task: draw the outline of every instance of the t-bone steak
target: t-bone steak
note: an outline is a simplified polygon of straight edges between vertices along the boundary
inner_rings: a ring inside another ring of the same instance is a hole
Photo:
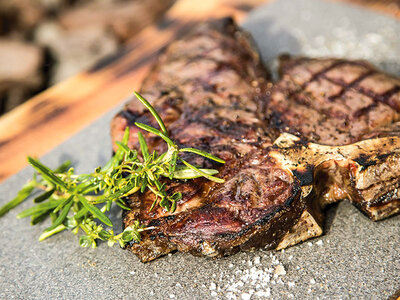
[[[226,161],[224,165],[189,154],[186,159],[200,167],[218,169],[225,183],[219,184],[202,178],[186,181],[167,181],[167,193],[181,192],[183,196],[173,214],[159,207],[149,210],[156,197],[150,192],[130,197],[127,202],[131,210],[124,213],[124,227],[132,225],[135,220],[153,229],[143,232],[141,242],[132,242],[126,247],[146,262],[176,250],[204,256],[218,257],[256,248],[280,249],[322,234],[323,212],[324,205],[348,198],[374,221],[399,212],[398,172],[400,141],[397,136],[398,126],[399,80],[378,71],[366,62],[329,59],[283,58],[281,69],[282,79],[274,86],[249,35],[240,30],[231,18],[203,24],[184,37],[170,44],[160,56],[141,88],[141,93],[161,115],[172,138],[178,145],[198,148],[220,157]],[[126,125],[132,128],[128,146],[139,149],[135,121],[157,126],[151,115],[136,101],[130,101],[112,122],[112,142],[121,140]],[[158,138],[143,132],[152,150],[165,151],[165,143]]]

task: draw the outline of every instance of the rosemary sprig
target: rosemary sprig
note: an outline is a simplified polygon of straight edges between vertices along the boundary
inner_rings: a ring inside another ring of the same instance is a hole
[[[137,150],[128,148],[129,132],[129,127],[126,128],[122,141],[117,143],[118,149],[113,157],[102,167],[97,167],[93,173],[77,175],[70,166],[70,162],[66,162],[56,169],[52,170],[33,157],[28,157],[28,161],[36,172],[32,180],[25,184],[14,199],[0,208],[0,216],[5,214],[28,198],[36,188],[44,191],[32,200],[36,205],[23,211],[17,215],[18,219],[30,216],[32,225],[38,224],[50,216],[52,223],[39,237],[40,241],[69,228],[76,235],[81,229],[85,234],[80,237],[80,245],[84,247],[96,247],[99,239],[107,242],[111,246],[118,243],[122,246],[131,241],[140,241],[140,233],[153,228],[145,228],[136,220],[133,225],[118,234],[114,234],[112,221],[106,216],[114,203],[123,209],[129,210],[124,201],[125,197],[135,193],[144,193],[147,189],[156,195],[155,200],[150,209],[158,205],[169,212],[174,212],[178,202],[182,197],[181,193],[168,194],[165,188],[165,181],[169,179],[184,180],[202,177],[220,183],[225,181],[214,176],[219,171],[212,169],[199,169],[183,159],[180,155],[185,152],[190,152],[224,164],[221,159],[209,153],[193,148],[179,148],[169,136],[166,127],[159,115],[147,100],[135,92],[135,96],[151,113],[160,127],[160,130],[141,123],[134,123],[137,127],[156,135],[165,141],[167,145],[167,151],[159,155],[155,152],[151,153],[142,133],[138,132],[141,156]]]

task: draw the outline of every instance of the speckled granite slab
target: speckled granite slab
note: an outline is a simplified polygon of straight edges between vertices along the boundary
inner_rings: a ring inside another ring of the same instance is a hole
[[[31,204],[26,203],[0,220],[0,299],[61,299],[113,299],[117,298],[142,299],[291,299],[386,299],[400,289],[400,215],[377,223],[371,222],[350,205],[344,202],[327,210],[326,235],[280,252],[259,250],[251,253],[243,253],[217,260],[196,257],[179,253],[159,259],[151,263],[143,264],[132,254],[117,247],[109,248],[103,243],[96,250],[79,248],[77,237],[65,232],[41,243],[36,240],[47,224],[31,227],[28,220],[16,220],[16,214]],[[253,33],[265,59],[270,66],[274,66],[274,58],[281,52],[319,56],[331,55],[369,59],[390,72],[400,75],[400,23],[394,19],[350,6],[316,0],[280,0],[259,8],[250,14],[243,26]],[[72,159],[78,171],[88,171],[105,162],[110,155],[109,124],[115,109],[44,157],[44,161],[53,166],[66,159]],[[18,189],[30,176],[32,170],[26,169],[0,185],[0,204],[4,203],[13,197]],[[119,212],[114,211],[113,222],[119,224]]]

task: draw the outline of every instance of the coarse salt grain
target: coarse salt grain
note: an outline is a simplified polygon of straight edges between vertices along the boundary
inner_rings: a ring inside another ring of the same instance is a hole
[[[286,271],[283,265],[277,265],[275,269],[274,274],[277,276],[281,276],[286,275]]]
[[[286,274],[286,270],[276,256],[269,253],[270,260],[266,253],[263,257],[257,256],[251,259],[242,260],[242,264],[229,264],[229,271],[222,272],[216,276],[212,275],[217,281],[209,285],[210,295],[214,298],[219,298],[216,296],[220,292],[224,294],[224,299],[245,299],[262,298],[270,297],[271,293],[271,285],[283,285],[285,284],[281,278],[277,275],[282,276]],[[276,276],[276,279],[272,280],[270,279]],[[269,259],[269,265],[267,265]]]
[[[257,291],[255,294],[256,296],[261,297],[269,297],[271,296],[271,292],[270,288],[268,288],[264,291]]]

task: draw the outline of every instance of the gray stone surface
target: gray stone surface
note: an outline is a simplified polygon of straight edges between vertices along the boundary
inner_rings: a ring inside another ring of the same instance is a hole
[[[327,210],[326,234],[321,237],[280,252],[259,250],[216,260],[177,253],[143,265],[134,255],[117,247],[111,248],[102,243],[97,249],[79,248],[77,237],[65,232],[40,243],[36,240],[47,224],[31,227],[28,220],[16,220],[15,215],[32,204],[27,202],[0,219],[0,299],[83,299],[113,299],[118,298],[141,299],[236,299],[269,299],[386,299],[399,288],[400,268],[400,215],[377,223],[371,222],[348,203],[342,203]],[[393,19],[348,6],[314,0],[281,0],[253,11],[243,26],[254,34],[266,60],[273,64],[272,59],[282,51],[315,55],[338,55],[368,58],[389,70],[399,75],[399,37],[393,36],[393,32],[399,34],[400,24]],[[43,161],[53,166],[66,159],[72,159],[78,171],[89,171],[107,160],[111,153],[108,127],[112,115],[119,109],[115,109],[44,157]],[[31,170],[26,169],[0,185],[0,205],[10,200],[21,186],[31,176]],[[120,219],[119,212],[114,211],[113,222],[118,224]],[[374,46],[377,41],[382,47]]]

